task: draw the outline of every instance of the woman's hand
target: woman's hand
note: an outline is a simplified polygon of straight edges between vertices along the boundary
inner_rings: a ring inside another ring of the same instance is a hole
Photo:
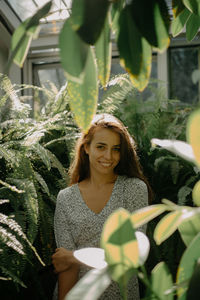
[[[74,256],[73,255],[73,251],[68,250],[64,248],[57,248],[55,252],[52,256],[52,262],[54,266],[56,274],[67,270],[73,265],[78,264],[78,262]]]

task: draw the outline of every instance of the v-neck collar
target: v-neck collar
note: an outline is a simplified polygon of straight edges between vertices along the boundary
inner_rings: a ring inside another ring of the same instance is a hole
[[[117,186],[120,176],[121,175],[118,175],[116,180],[115,181],[112,191],[111,195],[109,199],[106,203],[105,205],[99,213],[94,212],[86,203],[83,198],[79,187],[78,184],[78,183],[75,185],[77,192],[79,195],[78,199],[79,199],[82,204],[89,212],[96,216],[98,216],[102,214],[106,208],[110,206],[112,202],[113,197],[116,189],[116,184]]]

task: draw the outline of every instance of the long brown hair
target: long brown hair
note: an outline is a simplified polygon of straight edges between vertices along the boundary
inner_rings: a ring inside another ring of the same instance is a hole
[[[142,180],[147,184],[149,195],[149,202],[151,202],[152,196],[152,191],[147,180],[144,175],[136,152],[136,146],[135,142],[128,132],[128,131],[121,121],[120,121],[115,117],[111,115],[103,113],[105,114],[99,114],[94,117],[90,127],[87,133],[83,134],[77,142],[75,152],[75,156],[69,170],[70,180],[70,185],[77,183],[85,179],[90,177],[90,170],[88,154],[85,152],[84,145],[89,145],[91,142],[96,129],[101,128],[111,129],[112,130],[120,135],[120,160],[118,164],[114,170],[115,174],[120,175],[125,175],[128,177],[134,177],[138,178]]]

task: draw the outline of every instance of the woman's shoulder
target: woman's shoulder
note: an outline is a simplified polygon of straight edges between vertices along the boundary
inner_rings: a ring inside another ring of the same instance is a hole
[[[62,199],[70,198],[70,195],[74,194],[77,184],[73,184],[73,185],[67,187],[59,191],[57,198],[57,201],[62,201]]]
[[[140,189],[146,190],[147,188],[147,186],[145,182],[139,178],[135,177],[129,177],[125,175],[121,176],[120,176],[122,181],[124,182],[125,186],[129,187],[133,188],[131,187],[136,187]]]

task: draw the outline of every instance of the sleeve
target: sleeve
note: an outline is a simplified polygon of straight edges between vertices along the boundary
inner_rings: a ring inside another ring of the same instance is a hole
[[[67,197],[67,193],[64,193],[64,191],[60,191],[57,197],[56,207],[54,217],[54,231],[57,247],[63,247],[69,250],[75,250],[75,245],[72,234],[71,229],[68,222],[67,211],[67,202],[68,204]]]
[[[147,186],[145,182],[137,178],[127,178],[125,185],[125,195],[126,209],[131,213],[141,208],[148,206],[148,191]],[[146,226],[143,226],[137,229],[138,230],[145,232],[146,228]]]

